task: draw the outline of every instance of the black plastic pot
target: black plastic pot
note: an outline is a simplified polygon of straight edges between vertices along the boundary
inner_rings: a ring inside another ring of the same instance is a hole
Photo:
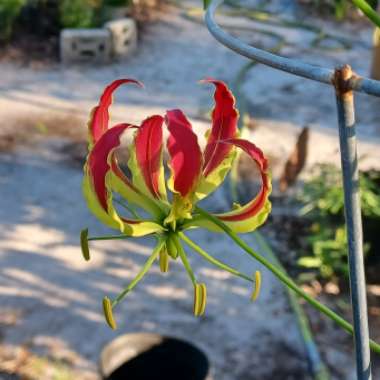
[[[192,344],[176,338],[162,336],[158,334],[146,333],[135,333],[121,336],[110,342],[102,351],[100,361],[100,367],[101,375],[103,380],[204,380],[211,380],[209,373],[209,363],[206,355],[200,350]]]

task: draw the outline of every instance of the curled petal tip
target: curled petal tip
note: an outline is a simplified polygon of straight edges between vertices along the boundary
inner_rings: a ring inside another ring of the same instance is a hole
[[[208,78],[204,78],[198,81],[199,84],[209,83],[215,80],[212,78],[206,77]]]
[[[120,78],[120,79],[113,82],[117,82],[126,83],[131,83],[135,84],[140,87],[143,88],[145,88],[145,85],[140,81],[136,79],[130,78]]]
[[[116,330],[117,326],[114,318],[112,310],[112,306],[111,302],[109,298],[105,296],[103,299],[103,309],[104,315],[108,325],[114,330]]]
[[[223,83],[222,81],[218,80],[215,79],[210,77],[205,77],[207,78],[204,78],[198,81],[198,83],[202,84],[207,83]]]

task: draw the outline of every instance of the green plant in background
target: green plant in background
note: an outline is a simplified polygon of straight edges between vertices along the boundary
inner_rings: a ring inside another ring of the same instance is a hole
[[[96,22],[95,11],[97,6],[97,2],[86,0],[62,0],[59,5],[60,17],[60,21],[62,26],[68,28],[86,28],[96,26]]]
[[[334,0],[333,7],[334,5],[335,16],[338,20],[342,20],[345,16],[349,7],[350,3],[346,0]]]
[[[307,215],[312,222],[310,230],[311,235],[308,239],[312,255],[301,257],[298,263],[303,267],[317,269],[321,277],[326,278],[343,275],[348,276],[347,251],[347,239],[344,221],[344,200],[342,186],[341,174],[338,168],[330,164],[321,164],[314,168],[315,174],[305,185],[300,199],[304,205],[301,211],[301,215]],[[376,227],[380,222],[380,172],[372,170],[361,173],[360,180],[361,197],[365,244],[364,248],[366,253],[370,254],[375,251],[380,243],[376,231]]]
[[[27,0],[0,0],[0,40],[5,41],[9,40],[12,34],[13,25],[15,20],[19,14],[26,1]]]
[[[104,0],[103,3],[104,5],[109,6],[120,7],[127,6],[129,4],[129,0]]]
[[[380,27],[380,14],[375,10],[378,4],[377,0],[364,1],[366,0],[352,0],[356,7],[361,10],[372,23],[379,27]]]

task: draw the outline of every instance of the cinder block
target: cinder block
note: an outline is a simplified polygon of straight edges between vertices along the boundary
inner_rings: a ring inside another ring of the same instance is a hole
[[[60,39],[60,49],[61,61],[65,63],[78,62],[103,63],[109,62],[112,50],[112,40],[110,31],[106,29],[65,29],[61,32]]]
[[[109,30],[112,36],[112,53],[114,57],[118,58],[122,58],[127,56],[131,54],[136,50],[137,46],[137,28],[135,20],[130,18],[124,18],[122,19],[114,20],[106,23],[104,27]]]

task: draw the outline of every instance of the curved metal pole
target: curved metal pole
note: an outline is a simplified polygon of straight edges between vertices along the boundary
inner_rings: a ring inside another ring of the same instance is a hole
[[[211,34],[221,43],[237,53],[246,57],[277,69],[299,76],[327,84],[332,84],[334,77],[334,70],[329,69],[273,54],[261,49],[249,45],[230,35],[217,25],[214,16],[217,9],[223,2],[223,0],[214,0],[208,8],[205,17],[205,23]],[[349,81],[348,85],[349,89],[380,97],[380,82],[372,79],[360,77],[355,75]]]
[[[341,157],[344,191],[346,224],[348,239],[348,249],[350,277],[351,299],[353,311],[357,380],[371,380],[371,370],[366,295],[366,286],[364,268],[361,211],[359,189],[359,178],[357,160],[353,91],[363,92],[371,95],[380,96],[380,81],[359,77],[353,74],[349,66],[334,70],[305,63],[300,61],[279,56],[246,44],[227,33],[217,25],[214,19],[214,14],[219,6],[223,3],[223,0],[213,0],[206,13],[205,22],[210,32],[219,42],[241,55],[269,66],[289,73],[298,76],[334,86],[336,91]]]

